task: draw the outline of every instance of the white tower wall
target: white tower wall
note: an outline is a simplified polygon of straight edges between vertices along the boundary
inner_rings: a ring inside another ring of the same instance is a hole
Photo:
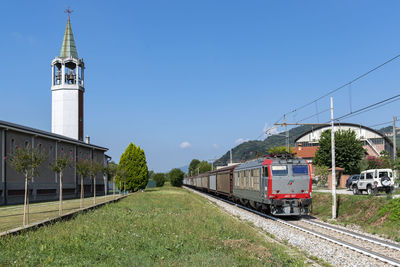
[[[58,134],[70,137],[70,138],[79,139],[79,90],[52,90],[52,132]]]

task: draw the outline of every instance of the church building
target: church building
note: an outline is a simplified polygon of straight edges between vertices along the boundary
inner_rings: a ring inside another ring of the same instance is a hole
[[[23,203],[24,193],[24,176],[13,169],[7,159],[18,147],[35,148],[47,155],[45,162],[41,165],[38,176],[33,178],[29,183],[30,202],[53,200],[58,199],[59,181],[57,174],[48,167],[62,154],[72,155],[74,159],[85,158],[105,164],[109,158],[104,153],[109,149],[91,144],[88,137],[84,142],[84,101],[83,96],[85,91],[84,84],[84,75],[85,67],[83,59],[79,58],[69,17],[70,11],[67,9],[68,19],[59,55],[52,60],[51,66],[52,119],[51,132],[44,131],[0,120],[0,150],[1,154],[0,165],[0,205]],[[77,174],[75,164],[65,170],[63,178],[63,199],[79,197],[80,189],[80,179]],[[107,178],[99,173],[96,177],[96,190],[98,195],[104,195],[107,190]],[[85,196],[94,196],[93,180],[85,176],[84,183]]]

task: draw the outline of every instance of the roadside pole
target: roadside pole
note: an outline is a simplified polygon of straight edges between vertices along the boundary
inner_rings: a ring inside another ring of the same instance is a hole
[[[331,112],[331,144],[332,164],[332,177],[331,181],[332,193],[332,219],[336,219],[337,215],[336,214],[336,181],[335,162],[335,141],[334,136],[335,138],[334,127],[333,107],[333,99],[331,96],[330,100]]]

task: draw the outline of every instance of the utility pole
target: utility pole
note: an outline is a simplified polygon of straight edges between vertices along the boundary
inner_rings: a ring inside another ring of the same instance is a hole
[[[214,162],[219,158],[215,158],[207,160],[210,161],[212,166],[212,170],[210,171],[213,171],[213,166]]]
[[[396,158],[397,148],[396,140],[397,142],[396,137],[396,122],[397,118],[395,115],[393,118],[393,160],[397,159]]]
[[[333,106],[333,99],[331,96],[330,100],[331,118],[331,144],[332,164],[332,177],[331,181],[332,189],[332,219],[336,219],[337,215],[336,214],[336,176],[335,167],[336,169],[335,162],[335,141],[334,136],[335,138],[334,125]]]
[[[231,166],[233,162],[232,153],[232,149],[230,149],[230,162]]]

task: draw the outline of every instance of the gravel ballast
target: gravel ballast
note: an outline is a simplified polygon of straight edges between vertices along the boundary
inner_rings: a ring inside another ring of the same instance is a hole
[[[287,243],[311,255],[319,258],[333,265],[338,266],[391,266],[373,258],[354,251],[304,232],[275,221],[261,217],[255,214],[207,195],[188,188],[186,188],[206,198],[220,207],[225,211],[241,220],[251,222],[257,227],[270,234],[283,243]]]

